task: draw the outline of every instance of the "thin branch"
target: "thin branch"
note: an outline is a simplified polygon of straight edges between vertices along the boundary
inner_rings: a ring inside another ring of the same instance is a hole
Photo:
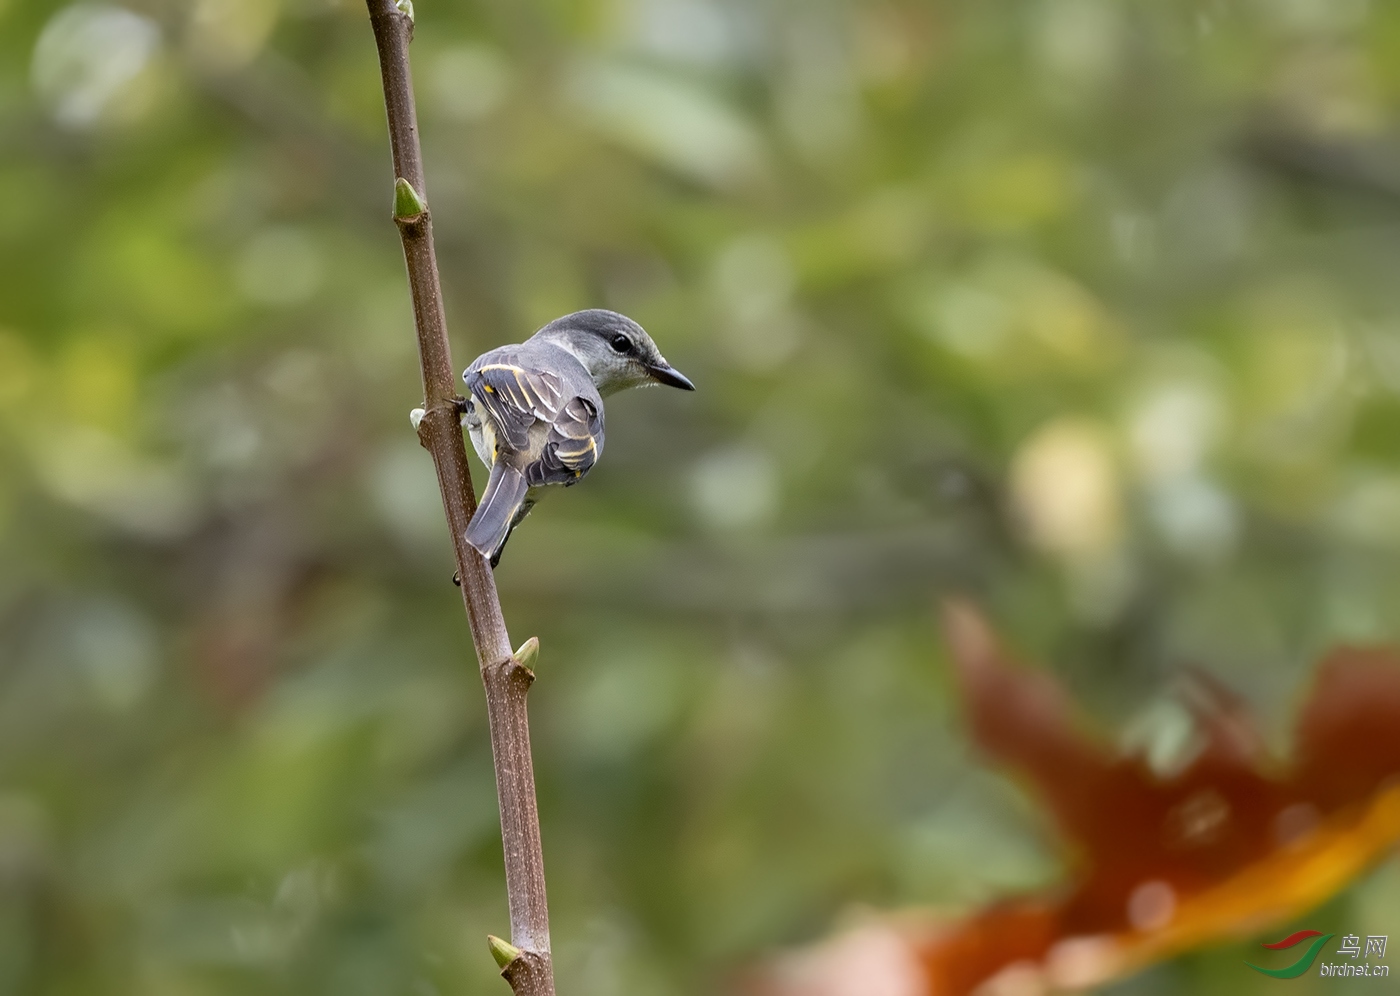
[[[463,538],[476,504],[460,426],[452,364],[426,194],[408,52],[413,30],[411,5],[402,0],[406,13],[392,0],[366,0],[380,58],[396,182],[395,219],[401,234],[413,303],[425,397],[423,415],[417,426],[420,441],[432,454],[454,547],[462,593],[485,688],[501,817],[512,942],[503,947],[494,939],[490,946],[517,996],[554,996],[545,883],[526,706],[527,693],[535,675],[529,666],[538,645],[533,639],[513,655],[490,566]]]

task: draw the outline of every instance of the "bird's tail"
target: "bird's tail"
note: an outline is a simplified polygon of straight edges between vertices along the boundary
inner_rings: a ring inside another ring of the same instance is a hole
[[[527,498],[529,488],[525,477],[516,469],[499,460],[493,466],[481,501],[465,533],[466,541],[495,565]]]

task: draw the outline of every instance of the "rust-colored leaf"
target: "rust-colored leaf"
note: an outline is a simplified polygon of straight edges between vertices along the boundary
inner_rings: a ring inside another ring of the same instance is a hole
[[[1158,960],[1225,938],[1247,936],[1288,921],[1337,893],[1400,839],[1400,653],[1387,649],[1337,649],[1324,660],[1298,721],[1291,765],[1268,756],[1238,699],[1206,675],[1195,675],[1188,702],[1204,744],[1179,770],[1161,774],[1141,756],[1125,756],[1084,729],[1069,698],[1048,674],[1021,666],[1009,657],[982,616],[968,603],[954,601],[943,610],[945,631],[973,737],[987,754],[1025,779],[1058,825],[1070,857],[1070,879],[1051,894],[1010,898],[955,923],[914,915],[875,921],[842,938],[774,961],[756,991],[789,996],[952,996],[1078,990],[1120,977]],[[880,979],[874,990],[859,979]]]

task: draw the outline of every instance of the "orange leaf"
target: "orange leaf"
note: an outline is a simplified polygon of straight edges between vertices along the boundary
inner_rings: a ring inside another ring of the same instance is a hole
[[[882,966],[880,996],[951,996],[1071,990],[1102,984],[1157,961],[1222,939],[1247,936],[1291,920],[1339,891],[1400,840],[1400,674],[1400,654],[1388,649],[1337,649],[1324,660],[1297,725],[1295,762],[1289,767],[1268,756],[1239,701],[1210,677],[1195,674],[1188,703],[1203,741],[1201,748],[1180,770],[1163,775],[1142,757],[1122,755],[1083,729],[1070,699],[1049,675],[1012,662],[981,615],[966,602],[945,605],[944,627],[973,737],[985,752],[1023,777],[1055,820],[1072,858],[1069,881],[1048,895],[1007,899],[960,921],[944,923],[929,915],[882,919],[838,940],[778,959],[762,974],[755,991],[776,996],[869,996],[877,990],[855,980]]]

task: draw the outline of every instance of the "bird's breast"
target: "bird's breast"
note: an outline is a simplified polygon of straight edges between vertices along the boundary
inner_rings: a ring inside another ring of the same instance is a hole
[[[462,424],[466,428],[474,449],[482,463],[489,467],[493,465],[497,441],[497,434],[489,416],[484,419],[474,400],[470,400],[462,417]]]

